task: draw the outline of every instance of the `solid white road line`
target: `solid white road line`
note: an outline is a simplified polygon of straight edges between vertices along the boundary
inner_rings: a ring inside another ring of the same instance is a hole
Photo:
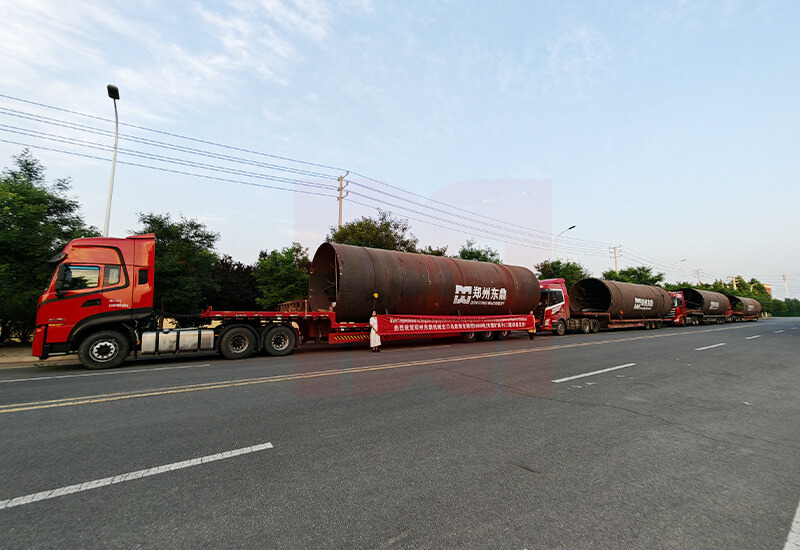
[[[800,504],[799,504],[791,527],[783,550],[800,550]]]
[[[604,373],[625,368],[637,365],[634,363],[629,363],[622,365],[613,367],[591,372],[573,376],[554,380],[551,381],[554,383],[560,383],[586,377]]]
[[[150,372],[168,370],[175,370],[192,368],[209,367],[211,364],[196,364],[192,365],[187,365],[167,367],[158,367],[150,369],[121,370],[117,371],[99,372],[78,374],[34,377],[28,378],[0,380],[0,384],[5,383],[60,379],[96,376],[103,376],[127,374],[131,373]]]
[[[784,330],[777,330],[779,331],[774,331],[774,334],[779,334],[784,332]]]
[[[755,336],[746,337],[746,339],[749,339],[747,340],[758,338],[762,336],[760,335],[753,335]]]
[[[695,347],[695,351],[701,351],[710,349],[726,345],[725,343],[719,343],[717,344],[704,347],[696,348]]]
[[[262,444],[170,464],[144,470],[137,471],[51,490],[0,501],[0,510],[28,504],[40,501],[129,481],[208,463],[273,448],[271,442]]]

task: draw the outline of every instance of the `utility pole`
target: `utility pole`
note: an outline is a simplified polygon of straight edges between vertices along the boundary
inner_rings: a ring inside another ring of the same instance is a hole
[[[615,271],[619,272],[618,263],[618,254],[617,249],[622,247],[621,246],[621,245],[613,247],[612,248],[613,252],[613,256],[615,264]],[[620,254],[621,256],[621,251]]]
[[[698,280],[698,285],[702,284],[700,278],[700,274],[701,270],[699,269],[695,269],[694,271],[697,276]],[[735,283],[734,281],[734,285],[735,287]]]
[[[342,204],[345,197],[349,195],[349,192],[347,192],[343,195],[344,188],[348,186],[349,182],[343,179],[349,175],[349,171],[347,171],[345,175],[338,177],[338,203],[339,209],[338,224],[338,228],[341,229],[342,225]]]
[[[785,287],[785,297],[789,299],[789,295],[788,286],[786,274],[784,272],[783,277],[783,279]]]

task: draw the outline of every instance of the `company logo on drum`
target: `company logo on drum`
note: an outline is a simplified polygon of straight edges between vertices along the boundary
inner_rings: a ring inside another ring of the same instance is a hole
[[[456,285],[455,294],[453,304],[467,304],[484,306],[485,305],[491,306],[502,305],[506,302],[507,292],[506,288],[486,287],[474,285],[470,286]]]
[[[638,297],[634,299],[634,310],[648,310],[652,309],[654,304],[654,300],[649,298],[638,298]]]

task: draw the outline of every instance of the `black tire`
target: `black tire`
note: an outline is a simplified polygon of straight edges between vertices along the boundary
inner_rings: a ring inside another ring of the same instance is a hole
[[[593,333],[599,333],[601,326],[600,328],[600,323],[597,319],[593,319],[591,320],[590,331]]]
[[[102,331],[91,335],[82,341],[78,349],[78,356],[83,366],[90,369],[104,369],[117,367],[124,362],[130,352],[130,346],[128,341],[120,332],[110,331]]]
[[[589,334],[591,329],[590,319],[582,319],[581,322],[581,332],[585,334]]]
[[[263,347],[267,354],[271,356],[285,356],[291,354],[294,350],[296,339],[295,332],[290,327],[284,326],[277,326],[267,331],[264,338]]]
[[[494,333],[491,331],[483,331],[476,333],[478,334],[478,338],[482,341],[489,341],[493,339]]]
[[[219,351],[225,358],[233,360],[238,359],[244,359],[250,356],[253,352],[255,348],[256,338],[255,334],[249,329],[245,327],[235,327],[226,331],[222,336],[220,340]]]
[[[644,328],[645,330],[649,330],[652,328],[651,323],[650,321],[644,321]]]
[[[498,340],[506,340],[509,336],[510,335],[510,331],[506,330],[502,331],[497,331],[494,333],[494,337]]]
[[[463,341],[468,343],[476,341],[477,337],[477,333],[475,332],[461,332],[461,337]]]
[[[554,333],[559,336],[563,336],[566,334],[567,330],[566,324],[563,320],[559,320],[556,325],[556,328],[554,329]]]

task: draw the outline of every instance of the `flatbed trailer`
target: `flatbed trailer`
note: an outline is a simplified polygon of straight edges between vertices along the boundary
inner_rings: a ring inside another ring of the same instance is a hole
[[[242,358],[260,349],[273,356],[286,355],[306,344],[351,344],[369,341],[370,327],[369,323],[337,322],[336,312],[294,311],[215,311],[209,308],[200,315],[205,322],[218,323],[215,335],[219,343],[216,349],[227,358]],[[466,342],[478,340],[506,339],[512,331],[524,331],[531,339],[537,330],[533,315],[470,316],[441,316],[377,314],[378,333],[383,341],[441,338],[459,336]]]

